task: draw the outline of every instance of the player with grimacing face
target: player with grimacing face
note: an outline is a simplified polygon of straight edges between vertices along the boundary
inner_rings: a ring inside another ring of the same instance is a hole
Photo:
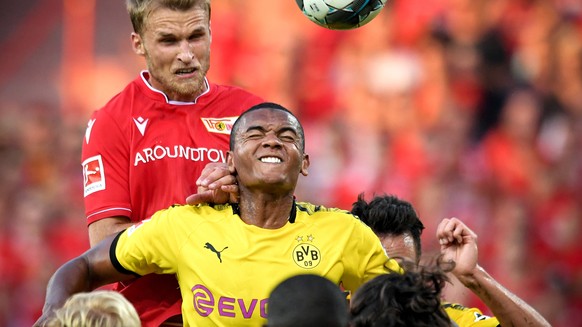
[[[342,284],[347,291],[355,291],[366,282],[381,274],[400,270],[396,261],[389,259],[379,240],[371,229],[347,211],[296,201],[294,194],[299,175],[307,175],[309,157],[304,151],[304,133],[299,121],[290,111],[275,103],[262,103],[252,107],[238,118],[232,129],[226,166],[239,183],[240,197],[238,204],[229,203],[225,204],[176,205],[156,212],[152,217],[105,239],[90,250],[59,268],[48,283],[43,315],[34,326],[41,326],[72,294],[91,290],[105,283],[127,280],[136,275],[163,274],[177,279],[181,298],[181,310],[186,326],[214,325],[223,326],[259,326],[266,322],[266,303],[273,288],[285,279],[293,275],[310,273],[325,277],[337,285]],[[219,256],[216,249],[222,249]]]
[[[131,34],[133,48],[135,53],[145,57],[150,77],[149,82],[155,88],[163,92],[172,100],[185,102],[193,101],[207,89],[204,80],[210,66],[210,56],[211,34],[209,22],[209,11],[194,7],[189,10],[183,11],[178,11],[167,8],[158,8],[149,14],[141,32],[135,32]]]

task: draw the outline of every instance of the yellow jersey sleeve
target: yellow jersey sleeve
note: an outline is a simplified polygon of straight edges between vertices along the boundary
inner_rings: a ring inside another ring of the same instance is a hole
[[[120,235],[115,246],[115,259],[123,268],[140,275],[144,275],[152,273],[163,274],[170,274],[175,272],[177,253],[180,249],[179,242],[180,238],[176,234],[180,232],[175,225],[179,225],[175,216],[179,216],[179,212],[185,209],[181,207],[172,207],[157,212],[150,218],[142,221],[132,226]]]
[[[450,303],[446,302],[442,304],[442,305],[451,320],[456,323],[460,327],[495,327],[500,326],[499,322],[497,318],[485,315],[477,308],[468,308],[456,303]]]
[[[370,280],[379,275],[392,272],[402,272],[397,260],[389,259],[379,239],[368,226],[363,223],[358,219],[354,218],[354,226],[351,237],[351,241],[345,250],[345,255],[343,259],[346,263],[347,270],[351,268],[356,269],[349,276],[358,277],[355,279],[348,278],[342,281],[344,286],[353,292],[362,285],[361,284]]]

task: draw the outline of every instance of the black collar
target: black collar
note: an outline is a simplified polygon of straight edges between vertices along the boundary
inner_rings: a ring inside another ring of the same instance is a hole
[[[296,213],[297,211],[295,198],[294,196],[292,206],[288,221],[291,223],[295,223],[296,217]],[[239,216],[240,216],[240,209],[238,203],[233,203],[231,204],[233,212],[233,213]]]

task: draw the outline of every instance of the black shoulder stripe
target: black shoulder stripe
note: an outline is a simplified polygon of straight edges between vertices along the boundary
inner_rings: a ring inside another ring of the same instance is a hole
[[[289,222],[291,223],[295,223],[297,211],[297,207],[295,199],[293,199],[293,202],[289,218]]]
[[[117,258],[115,253],[117,245],[119,238],[124,231],[126,230],[119,232],[115,237],[112,242],[109,253],[110,259],[114,267],[120,272],[126,274],[130,274],[138,277],[142,276],[136,273],[126,269],[121,265]]]

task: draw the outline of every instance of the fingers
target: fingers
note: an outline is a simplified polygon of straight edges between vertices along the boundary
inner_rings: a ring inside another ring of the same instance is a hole
[[[205,203],[212,203],[219,204],[229,202],[238,202],[239,187],[236,183],[236,177],[230,172],[226,163],[210,163],[206,165],[196,183],[198,190],[197,194],[192,194],[186,198],[186,203],[190,205],[195,205]]]
[[[186,203],[189,205],[195,205],[204,203],[208,203],[212,202],[213,198],[213,192],[211,191],[206,191],[204,192],[200,192],[196,194],[189,195],[186,199]]]
[[[224,163],[211,163],[206,165],[197,181],[196,180],[196,185],[200,187],[206,187],[210,189],[217,189],[224,185],[236,184],[236,178],[232,175],[228,169],[227,165]]]
[[[195,205],[205,203],[211,203],[220,204],[228,202],[233,203],[238,203],[239,191],[238,185],[235,184],[221,185],[219,189],[212,189],[205,187],[198,187],[198,192],[187,197],[185,202],[189,205]]]
[[[439,242],[442,246],[453,244],[463,244],[469,242],[471,239],[476,240],[477,237],[475,233],[464,224],[463,222],[456,218],[444,218],[438,226],[436,235]]]
[[[224,192],[233,194],[237,196],[238,198],[239,188],[237,184],[231,184],[229,185],[222,185],[220,189]]]

